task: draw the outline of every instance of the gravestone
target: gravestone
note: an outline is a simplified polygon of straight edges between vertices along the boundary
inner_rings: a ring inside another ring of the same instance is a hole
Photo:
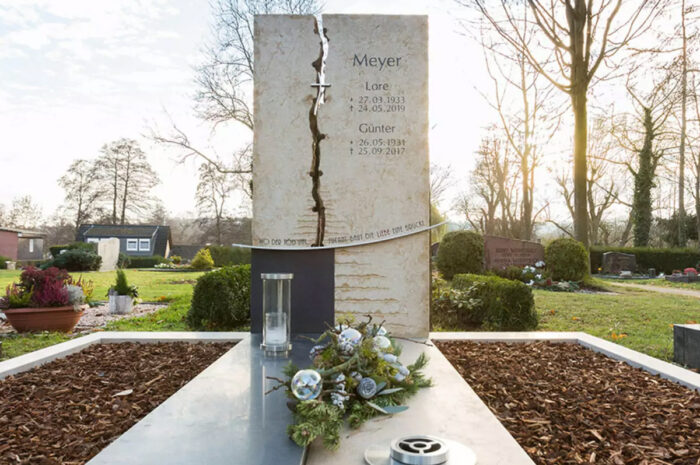
[[[114,271],[117,267],[119,257],[120,245],[120,240],[117,238],[109,238],[107,239],[101,239],[97,244],[97,253],[102,259],[99,271],[101,272]]]
[[[631,254],[616,252],[607,252],[603,254],[602,261],[603,272],[606,274],[619,274],[623,271],[627,271],[636,272],[637,268],[635,255]]]
[[[520,240],[488,235],[484,235],[484,265],[486,270],[503,269],[509,266],[531,266],[540,261],[544,261],[544,247],[538,242]]]
[[[253,332],[261,331],[261,272],[295,272],[292,287],[292,332],[304,325],[304,330],[323,329],[324,323],[332,323],[334,314],[372,315],[400,336],[427,336],[429,325],[430,272],[429,265],[429,232],[418,232],[429,226],[428,89],[427,16],[323,15],[323,35],[312,16],[264,15],[255,18],[255,127],[253,165],[253,241],[251,310]]]
[[[700,324],[685,324],[683,325],[674,325],[674,362],[687,367],[695,369],[700,369]]]

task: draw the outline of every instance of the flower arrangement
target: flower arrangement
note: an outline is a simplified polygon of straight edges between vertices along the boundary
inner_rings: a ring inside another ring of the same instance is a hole
[[[0,308],[20,308],[35,307],[39,308],[52,307],[60,307],[72,305],[76,311],[91,297],[93,287],[92,282],[83,280],[74,281],[66,271],[53,267],[43,270],[33,267],[28,267],[21,273],[19,283],[14,283],[7,286],[5,297],[0,300]]]
[[[317,438],[321,438],[327,448],[334,449],[338,447],[340,439],[340,430],[346,419],[351,427],[356,428],[375,416],[399,413],[409,408],[402,405],[406,399],[414,394],[421,388],[430,386],[431,382],[421,371],[427,363],[427,357],[422,353],[412,365],[404,366],[397,360],[402,348],[389,335],[382,325],[371,324],[371,316],[367,321],[354,326],[348,321],[326,331],[317,339],[310,353],[312,368],[302,370],[290,363],[284,370],[285,379],[269,378],[279,383],[267,393],[283,388],[291,400],[288,404],[294,415],[294,423],[288,426],[288,434],[299,446],[307,446]]]

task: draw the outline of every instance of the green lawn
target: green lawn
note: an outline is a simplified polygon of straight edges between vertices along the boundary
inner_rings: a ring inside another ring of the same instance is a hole
[[[180,295],[189,295],[192,291],[192,284],[203,272],[165,272],[134,269],[127,269],[126,272],[129,283],[138,287],[140,298],[145,301],[154,301],[174,298]],[[77,279],[81,276],[94,282],[95,287],[94,300],[107,300],[106,294],[109,288],[113,283],[116,276],[115,272],[74,272],[70,275]],[[6,286],[11,283],[17,281],[21,272],[17,271],[0,270],[0,289],[3,293]]]
[[[535,291],[535,301],[540,320],[539,331],[580,331],[612,341],[641,352],[669,361],[673,355],[673,324],[683,324],[691,322],[700,322],[700,300],[692,297],[678,296],[648,291],[615,287],[615,294],[590,294]],[[623,334],[623,337],[614,338],[613,334]]]
[[[145,301],[170,300],[171,305],[152,314],[141,317],[117,321],[109,324],[105,330],[112,331],[183,331],[190,330],[184,319],[188,310],[193,288],[192,283],[203,273],[187,272],[155,272],[130,269],[126,271],[129,282],[139,288],[140,298]],[[76,336],[59,333],[42,333],[40,334],[15,334],[3,337],[2,355],[0,361],[65,341]],[[90,272],[86,273],[70,273],[76,278],[80,276],[93,281],[95,285],[94,299],[99,300],[106,300],[106,294],[116,276],[114,272]],[[9,283],[17,281],[20,271],[0,270],[0,293]]]

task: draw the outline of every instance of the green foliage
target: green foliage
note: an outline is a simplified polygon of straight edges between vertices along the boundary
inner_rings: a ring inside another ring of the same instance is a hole
[[[203,248],[197,252],[190,265],[192,269],[199,270],[208,270],[214,268],[214,262],[210,250],[207,248]]]
[[[49,247],[52,256],[55,258],[59,256],[63,250],[78,250],[91,253],[97,253],[97,244],[93,243],[81,242],[73,242],[73,243],[61,245],[57,245]]]
[[[343,424],[343,410],[331,404],[317,400],[309,400],[297,404],[294,414],[294,423],[289,425],[287,429],[287,433],[299,446],[306,447],[318,437],[322,437],[324,445],[330,449],[336,449],[340,441],[340,430]]]
[[[645,272],[650,268],[656,269],[657,273],[663,272],[669,275],[674,270],[682,270],[688,267],[693,267],[700,263],[700,250],[689,248],[661,248],[639,247],[616,247],[592,246],[590,252],[591,269],[595,272],[602,268],[602,257],[604,252],[618,252],[631,254],[635,255],[638,270]]]
[[[169,258],[170,261],[175,264],[180,264],[182,261],[182,257],[177,255],[171,255]]]
[[[588,253],[583,244],[573,239],[567,238],[561,238],[553,241],[548,244],[545,249],[545,260],[547,269],[551,274],[553,280],[560,281],[570,281],[579,282],[584,280],[589,273],[590,266]]]
[[[12,261],[10,258],[3,256],[0,255],[0,269],[7,269],[7,263],[8,261]]]
[[[167,260],[163,257],[159,255],[154,255],[152,256],[129,256],[129,262],[126,268],[152,268],[156,265],[162,263],[167,263]]]
[[[250,292],[251,282],[250,265],[241,265],[237,266],[226,267],[204,274],[198,279],[194,289],[191,306],[187,316],[188,323],[194,328],[212,330],[232,330],[248,323],[250,319]]]
[[[117,263],[117,267],[122,269],[129,268],[131,263],[131,260],[129,256],[123,253],[119,253]]]
[[[432,324],[437,327],[452,329],[472,329],[477,327],[489,330],[506,331],[516,331],[531,330],[537,327],[538,322],[531,288],[519,281],[509,280],[498,277],[469,274],[455,275],[450,289],[439,283],[433,291]]]
[[[122,296],[130,296],[134,298],[138,297],[138,291],[136,287],[128,284],[126,273],[122,269],[116,270],[116,281],[114,285],[110,289],[110,293]]]
[[[412,365],[404,366],[398,361],[400,346],[386,334],[390,342],[389,346],[376,347],[375,337],[385,332],[381,326],[371,324],[371,319],[353,327],[363,336],[356,344],[350,344],[341,340],[340,335],[342,331],[351,327],[347,322],[341,323],[337,328],[328,330],[315,341],[317,345],[311,349],[312,368],[322,377],[323,386],[318,398],[310,400],[298,401],[291,391],[291,380],[299,368],[290,363],[284,370],[285,380],[273,378],[279,383],[273,390],[284,388],[292,401],[288,404],[293,411],[294,423],[288,427],[288,434],[299,446],[307,446],[317,438],[322,438],[324,445],[331,450],[337,448],[340,441],[340,432],[346,415],[351,427],[356,428],[366,421],[376,416],[398,413],[407,409],[402,404],[420,389],[431,385],[430,379],[426,378],[421,371],[427,364],[428,358],[423,353]],[[374,392],[366,392],[366,397],[359,396],[357,389],[361,381],[375,384]]]
[[[659,228],[659,234],[663,242],[673,248],[677,248],[687,244],[680,244],[678,235],[679,231],[679,221],[677,212],[674,212],[672,216],[668,219],[662,218],[655,218]],[[683,234],[686,239],[697,241],[698,239],[698,232],[696,220],[696,215],[687,213],[684,217]]]
[[[58,254],[56,257],[40,266],[43,270],[51,267],[55,267],[69,271],[95,271],[99,270],[102,260],[102,258],[96,253],[84,250],[79,248],[67,249],[62,253]]]
[[[246,264],[250,264],[251,258],[251,250],[238,247],[218,246],[209,246],[208,249],[213,260],[214,266],[219,267]]]
[[[484,248],[484,242],[483,238],[480,234],[470,231],[455,231],[446,234],[440,244],[437,257],[437,268],[445,279],[452,279],[453,276],[460,273],[477,273],[481,272],[483,268]]]

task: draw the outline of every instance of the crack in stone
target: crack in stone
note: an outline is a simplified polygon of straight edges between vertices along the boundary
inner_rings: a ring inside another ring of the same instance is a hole
[[[317,214],[316,237],[312,247],[318,247],[323,246],[326,223],[326,208],[320,193],[322,171],[320,170],[321,156],[321,141],[327,137],[321,132],[318,125],[318,113],[320,105],[324,103],[327,84],[325,82],[325,63],[328,51],[328,42],[327,31],[322,24],[322,20],[319,15],[315,20],[314,32],[320,37],[320,55],[312,64],[316,72],[316,87],[317,91],[309,112],[309,123],[312,136],[312,162],[309,174],[312,179],[312,196],[315,204],[311,210]]]

